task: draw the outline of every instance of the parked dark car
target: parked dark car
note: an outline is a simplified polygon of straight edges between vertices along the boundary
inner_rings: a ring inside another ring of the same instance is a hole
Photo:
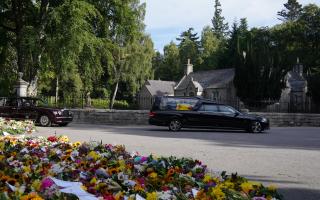
[[[178,131],[182,128],[197,128],[230,129],[240,129],[245,130],[248,132],[259,133],[269,128],[269,119],[260,116],[242,113],[231,106],[216,103],[212,101],[194,97],[157,97],[149,114],[149,124],[160,126],[168,126],[170,131]]]
[[[73,115],[68,109],[54,108],[47,107],[45,102],[38,98],[24,97],[5,97],[0,99],[0,117],[19,120],[24,120],[26,119],[35,121],[37,125],[38,124],[42,126],[50,126],[53,124],[57,124],[60,126],[67,126],[73,119]]]

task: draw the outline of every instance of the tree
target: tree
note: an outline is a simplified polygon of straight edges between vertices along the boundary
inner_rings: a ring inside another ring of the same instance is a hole
[[[284,4],[285,9],[282,10],[278,12],[278,16],[280,16],[280,20],[285,22],[286,21],[294,21],[298,19],[301,13],[302,9],[302,5],[297,2],[299,1],[295,0],[288,0],[288,2]]]
[[[228,23],[224,23],[225,19],[222,15],[222,13],[221,4],[219,0],[215,0],[215,7],[214,5],[215,10],[214,15],[212,19],[213,31],[216,36],[218,39],[222,39],[227,35],[228,27]]]
[[[179,53],[180,59],[181,64],[186,64],[188,59],[191,59],[191,61],[195,67],[196,71],[197,70],[202,62],[200,55],[200,50],[199,52],[200,44],[199,37],[197,37],[197,33],[193,33],[194,28],[189,28],[188,30],[181,33],[179,38],[176,39],[181,42],[178,45],[179,49]]]
[[[267,29],[256,29],[256,28],[247,33],[247,37],[243,38],[246,42],[238,42],[238,53],[237,58],[236,73],[234,81],[237,92],[237,96],[247,105],[253,105],[258,102],[262,102],[266,100],[277,100],[281,97],[281,92],[284,86],[284,77],[286,72],[282,69],[283,61],[280,55],[281,51],[278,47],[274,45],[274,42],[271,36],[271,32]],[[240,44],[246,44],[243,46]]]
[[[172,81],[176,81],[180,80],[183,75],[184,69],[181,65],[180,59],[179,50],[177,46],[172,40],[170,44],[165,46],[164,49],[164,55],[162,68],[161,68],[159,77],[163,80]]]
[[[218,57],[217,59],[220,42],[213,32],[213,30],[208,26],[207,26],[203,28],[201,36],[201,42],[202,54],[201,54],[203,62],[200,67],[201,71],[202,70],[214,69],[218,67]]]

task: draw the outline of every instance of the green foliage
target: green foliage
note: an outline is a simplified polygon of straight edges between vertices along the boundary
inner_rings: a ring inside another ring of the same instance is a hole
[[[288,2],[284,4],[285,9],[284,9],[277,13],[280,17],[279,19],[283,21],[294,21],[298,19],[301,13],[302,9],[302,5],[296,0],[288,0]]]
[[[18,71],[23,71],[25,80],[29,81],[38,79],[38,92],[47,95],[53,95],[57,92],[61,99],[71,96],[78,96],[83,93],[93,92],[95,86],[104,87],[110,95],[113,86],[117,81],[124,85],[122,93],[133,97],[145,80],[153,77],[152,60],[154,53],[152,40],[144,32],[144,27],[145,4],[140,4],[140,0],[129,0],[125,1],[117,0],[106,1],[102,0],[78,0],[68,1],[64,0],[58,1],[39,0],[35,1],[29,0],[16,1],[12,0],[6,0],[0,2],[0,31],[1,35],[0,44],[0,67],[5,69],[5,75],[0,75],[0,93],[6,95],[10,92]],[[119,48],[123,49],[129,56],[119,62]],[[22,11],[14,14],[15,9]]]
[[[181,42],[178,44],[179,50],[180,63],[182,64],[182,69],[187,63],[188,59],[190,59],[194,66],[194,69],[197,70],[202,62],[199,51],[200,45],[199,37],[197,37],[197,33],[193,33],[194,28],[189,28],[188,30],[181,33],[179,38],[176,39]]]
[[[160,74],[161,72],[161,77],[159,77],[163,80],[171,81],[173,80],[178,81],[183,75],[184,70],[182,66],[181,66],[179,49],[175,43],[171,42],[170,44],[165,46],[164,49],[163,67],[161,69]]]
[[[218,68],[218,56],[217,56],[219,51],[220,41],[214,33],[212,29],[208,26],[207,26],[203,28],[201,36],[201,42],[202,54],[201,54],[203,62],[202,63],[200,67],[200,70],[206,70]]]
[[[282,69],[283,65],[283,61],[280,55],[281,52],[278,47],[274,45],[275,43],[271,35],[270,29],[253,29],[247,33],[245,38],[238,38],[239,40],[237,50],[236,76],[234,82],[237,90],[237,94],[245,104],[249,105],[258,101],[269,100],[269,99],[276,100],[280,99],[281,92],[284,86],[284,77],[285,73]],[[246,44],[243,46],[239,45],[241,44]]]
[[[219,0],[215,0],[215,7],[214,5],[215,10],[214,15],[212,19],[213,31],[216,36],[218,39],[222,39],[227,35],[228,29],[228,23],[224,23],[225,19],[222,15],[222,13],[221,4]]]

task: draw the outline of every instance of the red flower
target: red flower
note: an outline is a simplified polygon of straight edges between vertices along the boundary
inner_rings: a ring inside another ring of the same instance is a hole
[[[50,136],[46,139],[51,142],[55,142],[59,140],[58,139],[56,136]]]

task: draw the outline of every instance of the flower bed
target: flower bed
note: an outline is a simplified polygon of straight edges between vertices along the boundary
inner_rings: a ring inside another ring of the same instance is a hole
[[[249,200],[282,199],[273,186],[265,187],[259,183],[251,182],[235,174],[231,175],[210,173],[205,165],[199,161],[185,158],[165,157],[158,157],[151,155],[147,157],[141,156],[137,153],[129,154],[123,146],[116,146],[93,142],[80,144],[80,142],[71,143],[66,136],[57,137],[53,136],[47,138],[21,135],[22,136],[6,136],[0,137],[0,187],[1,199],[32,199],[36,200],[45,199],[84,199],[88,200],[101,199],[111,200],[124,199],[150,200],[161,199],[197,199],[201,200],[220,199]]]
[[[34,122],[32,121],[26,120],[28,121],[20,121],[10,120],[2,118],[0,118],[0,136],[3,135],[15,135],[28,133],[32,133],[34,130],[35,129]]]

